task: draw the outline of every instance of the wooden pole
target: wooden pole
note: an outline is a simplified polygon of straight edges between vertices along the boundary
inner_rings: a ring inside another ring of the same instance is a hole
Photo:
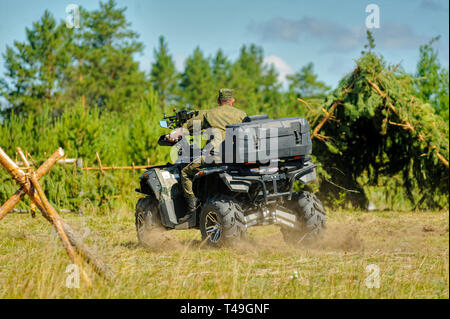
[[[52,225],[54,226],[61,240],[66,251],[73,263],[79,267],[82,276],[86,283],[90,286],[92,285],[91,281],[84,268],[82,265],[81,261],[77,255],[74,248],[71,244],[63,228],[59,214],[56,211],[51,205],[41,187],[39,183],[33,170],[28,175],[43,205],[46,214],[50,217]],[[27,160],[21,149],[17,148],[18,153],[24,163],[28,169],[31,169]]]
[[[101,173],[102,171],[103,173],[103,169],[101,160],[98,152],[96,152],[97,161],[98,161]]]
[[[26,192],[22,186],[18,191],[5,202],[0,208],[0,220],[13,208],[23,199],[26,194]],[[50,171],[51,167],[57,162],[57,160],[64,156],[64,152],[62,148],[60,148],[52,154],[51,157],[46,160],[39,168],[36,172],[37,179],[39,179]],[[0,147],[0,161],[6,154]],[[3,166],[3,162],[0,162]]]
[[[30,214],[32,218],[35,218],[36,216],[36,204],[34,202],[30,202]]]
[[[16,193],[11,196],[0,208],[0,220],[4,218],[15,206],[15,205],[21,201],[25,195],[26,193],[24,189],[20,188]]]
[[[135,165],[134,167],[132,166],[110,166],[112,167],[104,166],[100,167],[102,168],[96,167],[86,167],[82,168],[82,170],[89,171],[91,170],[96,171],[116,170],[136,170],[140,169],[141,170],[146,169],[150,166],[144,165]]]
[[[112,279],[114,273],[89,247],[84,244],[81,236],[75,231],[58,215],[57,218],[59,220],[71,243],[77,250],[81,256],[85,258],[87,262],[91,264],[96,272],[108,279]],[[0,147],[0,163],[13,177],[22,187],[13,197],[16,196],[16,199],[21,197],[22,192],[29,195],[41,212],[44,218],[51,222],[52,220],[46,212],[43,204],[38,196],[36,196],[29,180],[23,172],[19,173],[13,171],[18,170],[18,167]],[[38,175],[39,170],[34,174]],[[63,152],[62,149],[59,150],[63,153]]]

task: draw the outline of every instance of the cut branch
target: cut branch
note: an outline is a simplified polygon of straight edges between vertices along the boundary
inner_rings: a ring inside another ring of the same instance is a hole
[[[393,104],[389,101],[387,101],[387,105],[389,109],[393,111],[403,123],[404,124],[397,124],[399,123],[393,124],[389,120],[390,124],[401,126],[405,129],[415,133],[417,137],[420,142],[424,142],[425,140],[424,136],[416,131],[413,125],[410,124],[406,119],[402,119]],[[385,99],[387,98],[387,94],[381,90],[377,84],[368,79],[368,82],[378,93],[381,96]],[[437,150],[434,152],[439,160],[445,167],[449,168],[449,163],[447,159],[445,159]],[[431,145],[431,148],[436,149],[436,146]]]
[[[325,115],[319,123],[314,129],[311,138],[312,139],[316,137],[320,139],[319,136],[319,132],[323,126],[328,120],[332,118],[333,114],[333,113],[338,105],[342,104],[339,100],[338,101],[334,101],[329,110],[327,112],[325,109]],[[348,94],[348,93],[355,83],[353,81],[344,91],[341,98]],[[354,73],[358,71],[357,67],[354,71]]]

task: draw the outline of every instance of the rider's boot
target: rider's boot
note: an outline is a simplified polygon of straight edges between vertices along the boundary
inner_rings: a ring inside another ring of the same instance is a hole
[[[194,196],[185,196],[185,199],[187,211],[186,215],[179,219],[178,221],[180,224],[186,222],[193,214],[196,211],[197,207],[197,198]]]

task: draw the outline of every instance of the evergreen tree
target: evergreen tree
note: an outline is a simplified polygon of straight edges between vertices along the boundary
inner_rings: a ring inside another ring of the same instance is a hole
[[[181,87],[184,101],[198,108],[202,108],[206,106],[209,106],[214,103],[217,95],[214,86],[213,77],[210,64],[208,59],[204,57],[202,52],[198,46],[191,56],[187,58],[185,70],[182,75]]]
[[[299,72],[298,72],[293,75],[288,75],[287,77],[289,84],[289,90],[290,90],[296,93],[297,97],[304,98],[311,98],[322,97],[331,89],[323,82],[318,80],[318,75],[314,73],[314,66],[312,62],[311,62],[301,68]]]
[[[141,98],[145,90],[145,74],[138,69],[139,65],[133,58],[133,54],[142,53],[143,45],[137,41],[138,34],[129,29],[130,24],[126,20],[124,13],[127,8],[116,8],[116,1],[110,0],[105,3],[100,2],[100,8],[91,12],[81,11],[82,25],[77,36],[80,40],[79,50],[74,51],[74,61],[79,62],[74,66],[78,75],[74,82],[75,87],[74,92],[81,97],[85,96],[87,105],[102,107],[106,107],[111,110],[123,110],[127,108],[128,104]]]
[[[263,49],[252,44],[248,48],[245,44],[241,48],[239,57],[232,66],[231,75],[231,85],[235,92],[236,99],[238,104],[249,113],[258,113],[261,106],[260,104],[262,99],[260,92],[263,83],[263,75],[265,67],[263,63]]]
[[[23,43],[16,41],[13,48],[8,47],[4,56],[6,69],[5,78],[1,82],[1,92],[8,102],[6,114],[13,110],[17,113],[26,115],[40,112],[46,103],[55,111],[81,100],[82,106],[101,107],[107,106],[111,110],[125,110],[128,104],[138,100],[145,92],[145,76],[138,68],[138,63],[134,60],[133,55],[142,52],[142,44],[137,41],[138,34],[130,30],[124,14],[125,8],[117,9],[114,0],[100,4],[100,9],[89,12],[80,7],[81,29],[68,29],[63,21],[58,24],[47,10],[42,17],[31,29],[26,29],[27,37]]]
[[[224,54],[220,48],[212,61],[212,72],[217,88],[224,87],[228,87],[230,81],[231,63]]]
[[[169,55],[167,43],[162,35],[159,39],[159,46],[157,50],[155,48],[154,53],[155,61],[152,65],[150,76],[150,80],[153,87],[159,95],[161,107],[164,109],[167,103],[169,103],[174,100],[175,96],[173,95],[176,93],[178,82],[178,75],[176,71],[174,62],[171,55]]]
[[[372,50],[376,47],[375,42],[375,40],[372,33],[368,28],[366,31],[366,36],[367,42],[364,46],[364,50],[362,51],[361,52],[362,55],[371,54],[372,54]]]
[[[266,69],[263,75],[260,97],[261,101],[258,112],[260,113],[263,112],[267,113],[269,109],[271,114],[271,115],[275,117],[282,116],[280,112],[283,108],[283,96],[280,91],[281,85],[278,80],[278,73],[275,69],[273,65],[272,65]]]
[[[420,47],[420,57],[417,66],[416,76],[417,80],[417,92],[419,97],[428,102],[433,106],[437,114],[440,114],[448,123],[449,115],[449,81],[448,70],[441,67],[438,58],[438,51],[433,48],[433,44],[438,41],[440,37],[435,37],[428,43]]]
[[[264,63],[264,57],[262,48],[252,44],[249,46],[243,46],[240,51],[240,55],[233,65],[231,72],[231,87],[235,89],[235,93],[238,104],[250,114],[256,113],[267,112],[266,108],[280,107],[282,96],[279,90],[281,86],[277,79],[278,75],[273,66],[269,66]]]
[[[50,101],[58,103],[61,92],[58,91],[60,88],[64,70],[70,61],[67,50],[67,29],[62,25],[58,25],[52,15],[46,10],[41,19],[33,24],[31,29],[26,28],[26,40],[23,42],[15,41],[13,47],[7,46],[6,51],[3,55],[6,70],[5,77],[0,83],[1,95],[9,102],[4,113],[8,114],[13,110],[17,113],[28,115],[41,112],[46,104]]]

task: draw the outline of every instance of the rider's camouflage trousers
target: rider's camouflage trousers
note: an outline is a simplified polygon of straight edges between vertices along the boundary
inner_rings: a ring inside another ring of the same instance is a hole
[[[193,190],[193,179],[196,174],[203,168],[216,164],[220,163],[220,159],[215,156],[212,157],[214,161],[211,165],[207,163],[206,164],[204,156],[200,156],[194,160],[189,164],[181,170],[181,182],[184,192],[185,196],[195,196]]]

